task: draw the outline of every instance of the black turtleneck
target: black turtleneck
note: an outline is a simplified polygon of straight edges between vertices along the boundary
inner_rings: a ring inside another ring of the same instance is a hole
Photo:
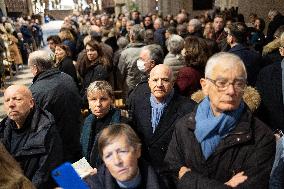
[[[31,110],[26,119],[22,127],[21,128],[17,128],[17,126],[15,122],[11,120],[12,124],[11,125],[11,141],[10,148],[9,152],[13,155],[14,155],[20,150],[23,148],[29,135],[30,128],[32,120],[33,114],[34,114],[34,110]]]

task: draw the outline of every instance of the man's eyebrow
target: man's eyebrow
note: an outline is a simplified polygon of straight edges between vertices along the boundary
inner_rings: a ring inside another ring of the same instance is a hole
[[[215,80],[220,80],[218,79],[225,80],[229,80],[226,78],[221,76],[217,76]]]
[[[223,80],[229,80],[229,79],[221,76],[218,76],[217,75],[216,80],[220,80],[218,79]],[[247,79],[245,77],[241,76],[237,77],[234,79]]]

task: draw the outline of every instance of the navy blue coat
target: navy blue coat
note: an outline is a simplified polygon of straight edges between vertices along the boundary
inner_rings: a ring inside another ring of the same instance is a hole
[[[164,28],[160,28],[155,31],[154,32],[154,42],[159,45],[163,48],[165,48],[165,30]]]
[[[152,129],[151,118],[150,89],[147,83],[143,83],[137,86],[139,88],[134,89],[130,103],[131,111],[130,110],[133,123],[133,128],[137,133],[142,142],[142,157],[148,161],[158,173],[163,167],[163,160],[165,156],[167,151],[168,145],[172,137],[172,133],[174,129],[174,126],[177,120],[193,110],[193,102],[186,98],[179,95],[175,93],[172,99],[166,108],[154,133],[153,133]]]
[[[257,90],[258,90],[261,96],[261,104],[259,109],[258,110],[258,117],[274,130],[277,129],[282,129],[283,132],[284,130],[284,110],[282,90],[282,75],[281,62],[276,62],[266,67],[261,70],[258,76],[258,79],[256,83]]]
[[[257,78],[257,76],[263,62],[261,55],[254,51],[240,44],[238,44],[230,49],[228,52],[236,55],[239,56],[244,63],[247,71],[247,80],[249,85],[254,86]]]

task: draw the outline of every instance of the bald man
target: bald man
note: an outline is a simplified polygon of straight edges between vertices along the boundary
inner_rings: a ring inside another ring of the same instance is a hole
[[[159,64],[151,70],[148,82],[144,86],[144,90],[141,90],[140,94],[133,98],[131,106],[131,110],[134,128],[142,141],[142,147],[143,151],[142,156],[149,161],[158,173],[163,166],[162,162],[166,153],[168,145],[171,139],[172,133],[174,128],[173,125],[179,118],[193,110],[193,103],[189,99],[179,96],[173,89],[174,82],[173,81],[173,73],[170,67],[166,65]]]
[[[4,95],[4,105],[7,117],[2,120],[0,124],[0,138],[7,150],[19,163],[26,177],[30,179],[37,188],[50,188],[54,186],[50,178],[50,172],[62,162],[62,146],[60,137],[56,129],[53,116],[48,112],[41,109],[36,106],[33,100],[31,91],[26,86],[20,85],[12,85],[5,90]]]

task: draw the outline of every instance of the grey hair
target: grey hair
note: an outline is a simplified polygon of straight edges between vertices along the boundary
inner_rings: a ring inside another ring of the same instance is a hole
[[[155,44],[151,44],[151,45],[144,46],[141,51],[146,50],[149,52],[149,58],[154,61],[155,61],[155,65],[162,64],[164,59],[164,54],[162,49],[160,45]]]
[[[127,38],[122,36],[123,37],[119,37],[117,41],[117,44],[120,49],[122,49],[128,45],[129,43],[128,39]]]
[[[158,22],[161,28],[162,26],[163,28],[163,20],[160,18],[156,18],[154,22]]]
[[[234,67],[238,65],[241,66],[244,71],[245,75],[245,79],[247,78],[247,74],[245,66],[243,62],[238,56],[231,53],[223,52],[222,52],[214,54],[212,57],[211,56],[207,62],[205,69],[205,77],[207,78],[211,78],[212,72],[215,66],[219,65],[220,64],[226,64],[226,66]]]
[[[107,93],[111,99],[114,99],[114,93],[112,88],[110,84],[106,81],[96,81],[94,82],[93,82],[88,86],[87,91],[87,96],[88,96],[96,91],[103,91]]]
[[[197,19],[193,18],[195,19],[191,19],[188,24],[193,24],[193,25],[195,29],[193,30],[197,31],[201,30],[202,26],[202,24],[199,19]]]
[[[175,54],[180,54],[182,50],[184,47],[184,40],[181,36],[174,34],[173,33],[167,41],[167,48],[170,53]]]
[[[130,30],[130,35],[135,42],[143,42],[144,40],[145,32],[144,28],[143,28],[138,24],[134,25]]]
[[[31,66],[36,66],[37,68],[40,72],[48,70],[52,68],[52,61],[50,56],[48,52],[44,50],[33,51],[29,56],[28,63]]]
[[[136,23],[132,20],[129,20],[128,18],[127,23],[127,24],[131,24],[129,25],[134,26],[135,24]]]
[[[80,31],[81,35],[88,35],[91,31],[91,30],[90,26],[86,25],[82,25],[80,28]]]

